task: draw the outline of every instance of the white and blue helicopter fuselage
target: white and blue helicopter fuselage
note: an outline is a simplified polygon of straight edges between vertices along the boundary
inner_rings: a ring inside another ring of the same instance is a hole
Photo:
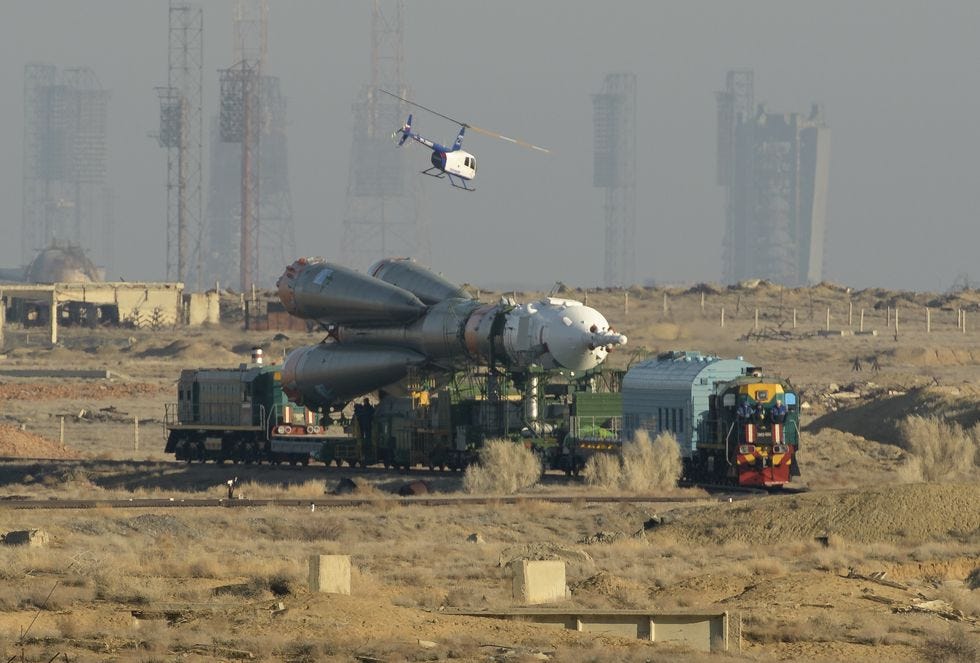
[[[411,139],[432,150],[431,159],[432,167],[421,172],[434,177],[441,178],[448,175],[452,185],[458,188],[473,190],[465,184],[475,178],[477,168],[475,156],[461,149],[461,145],[465,131],[465,126],[461,128],[459,133],[452,147],[446,147],[419,134],[411,131],[412,116],[409,114],[408,120],[399,132],[401,136],[398,145],[402,145],[406,140]]]

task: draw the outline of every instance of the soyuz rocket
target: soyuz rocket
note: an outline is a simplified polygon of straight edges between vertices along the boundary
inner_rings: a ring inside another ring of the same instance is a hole
[[[551,297],[520,305],[503,298],[495,304],[478,301],[470,293],[410,259],[390,258],[377,262],[364,274],[320,258],[300,258],[289,266],[277,282],[278,296],[288,313],[320,323],[329,333],[325,342],[293,350],[286,358],[282,372],[283,389],[292,400],[314,407],[339,407],[353,398],[398,383],[414,371],[446,373],[475,365],[499,366],[514,372],[535,366],[553,370],[583,371],[598,366],[614,347],[626,344],[627,337],[612,330],[602,314],[578,301]]]

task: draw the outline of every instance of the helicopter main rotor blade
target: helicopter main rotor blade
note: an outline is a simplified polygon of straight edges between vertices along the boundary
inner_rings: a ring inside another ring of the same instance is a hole
[[[417,107],[461,126],[482,134],[501,139],[514,144],[536,150],[545,153],[550,153],[549,149],[535,145],[475,126],[455,119],[422,105],[404,98],[386,90],[379,88],[380,91],[413,106]]]
[[[404,98],[386,90],[378,88],[380,91],[411,105],[427,111],[437,116],[441,117],[461,126],[470,127],[466,124],[455,119],[438,112],[432,109]]]
[[[519,139],[516,139],[472,125],[464,125],[468,128],[479,133],[493,137],[524,147],[546,153],[550,153],[549,149],[535,145]]]

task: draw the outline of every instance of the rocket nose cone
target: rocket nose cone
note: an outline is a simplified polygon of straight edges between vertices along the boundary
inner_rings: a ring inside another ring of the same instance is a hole
[[[286,310],[293,315],[297,314],[297,308],[295,294],[295,288],[296,282],[300,274],[311,264],[317,264],[325,261],[321,258],[315,257],[300,257],[291,264],[287,266],[284,272],[279,278],[276,283],[277,291],[280,301]]]

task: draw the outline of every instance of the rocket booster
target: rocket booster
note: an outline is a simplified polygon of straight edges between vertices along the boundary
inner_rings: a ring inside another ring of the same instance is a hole
[[[610,329],[607,321],[598,311],[573,300],[550,297],[520,305],[506,299],[494,304],[476,301],[469,293],[413,261],[404,259],[387,259],[375,264],[366,275],[318,258],[301,258],[288,267],[277,283],[281,303],[292,314],[321,323],[331,334],[327,342],[294,350],[287,356],[283,370],[283,387],[292,398],[313,406],[331,406],[402,380],[413,370],[450,371],[476,364],[494,364],[514,371],[536,366],[546,369],[587,370],[599,365],[614,347],[626,344],[626,337]]]

